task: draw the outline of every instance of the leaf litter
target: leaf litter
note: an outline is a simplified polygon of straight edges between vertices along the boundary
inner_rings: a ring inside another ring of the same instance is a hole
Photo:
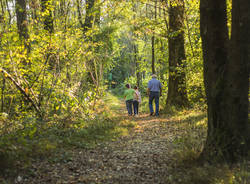
[[[119,183],[146,183],[152,183],[157,184],[166,183],[169,174],[168,171],[174,161],[172,149],[173,139],[176,135],[172,132],[173,128],[168,122],[166,118],[147,117],[148,115],[143,114],[138,117],[129,120],[134,122],[136,126],[129,132],[129,135],[123,136],[116,140],[100,143],[95,148],[89,149],[81,149],[77,148],[70,150],[64,150],[64,154],[68,155],[66,158],[54,161],[50,161],[49,159],[38,160],[34,160],[30,172],[24,171],[16,183],[33,184],[65,184],[78,184]]]

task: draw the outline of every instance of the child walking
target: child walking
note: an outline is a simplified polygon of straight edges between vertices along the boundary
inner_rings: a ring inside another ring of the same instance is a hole
[[[139,91],[137,86],[134,87],[135,93],[133,103],[134,111],[134,115],[137,116],[138,116],[139,110],[138,112],[139,108],[139,104],[141,103],[141,95]]]
[[[128,113],[129,116],[132,116],[132,106],[135,93],[135,91],[133,88],[132,90],[129,84],[127,84],[125,85],[127,89],[125,90],[124,94],[124,98],[126,101],[126,106]]]

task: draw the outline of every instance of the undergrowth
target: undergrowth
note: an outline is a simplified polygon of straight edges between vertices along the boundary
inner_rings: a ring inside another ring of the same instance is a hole
[[[19,121],[11,121],[3,115],[0,116],[1,131],[0,132],[0,166],[2,175],[15,175],[19,169],[24,169],[29,166],[34,159],[45,159],[45,158],[54,162],[65,160],[67,157],[67,150],[77,149],[80,148],[87,149],[95,147],[105,141],[115,139],[121,136],[124,136],[128,134],[128,129],[134,126],[131,122],[122,119],[119,121],[112,119],[114,115],[113,111],[118,108],[118,99],[108,93],[104,101],[100,101],[93,113],[87,116],[82,117],[71,117],[55,116],[49,120],[45,121],[40,121],[33,117],[27,117]]]
[[[48,159],[49,162],[66,162],[71,160],[71,155],[69,150],[79,149],[89,149],[101,144],[106,141],[115,139],[121,136],[127,136],[129,129],[135,127],[134,123],[126,119],[122,116],[116,116],[124,110],[125,106],[121,108],[121,103],[119,99],[108,93],[103,101],[100,100],[96,108],[91,115],[80,117],[72,117],[56,116],[46,121],[40,121],[29,115],[21,121],[10,121],[6,115],[1,114],[0,119],[0,166],[2,176],[16,175],[18,170],[29,168],[33,160],[44,159]],[[202,162],[198,159],[203,147],[206,138],[207,120],[206,113],[199,109],[185,110],[179,110],[171,109],[167,115],[160,116],[166,118],[174,129],[175,133],[175,137],[173,141],[173,151],[169,153],[174,160],[174,165],[169,166],[169,174],[166,178],[166,183],[175,184],[248,184],[250,180],[250,160],[245,160],[233,165],[214,163]],[[140,110],[147,111],[147,103],[144,99]]]
[[[209,162],[205,162],[199,159],[199,156],[203,148],[205,142],[207,125],[207,120],[206,113],[198,110],[183,110],[181,111],[172,111],[171,118],[170,122],[172,122],[176,128],[177,132],[176,138],[173,143],[174,145],[173,156],[175,160],[175,165],[171,167],[170,174],[167,178],[167,183],[176,184],[250,184],[250,159],[246,159],[233,165],[224,164],[220,163]]]

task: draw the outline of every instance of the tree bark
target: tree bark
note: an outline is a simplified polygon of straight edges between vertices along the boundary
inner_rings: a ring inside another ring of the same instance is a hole
[[[84,27],[83,24],[84,26],[82,19],[81,7],[80,4],[81,6],[81,1],[79,0],[76,1],[77,5],[78,19],[79,22],[82,29]]]
[[[156,73],[155,68],[155,38],[154,31],[153,29],[153,33],[151,41],[152,49],[152,61],[151,65],[152,69],[152,74],[155,74]],[[155,8],[154,15],[155,16],[153,16],[156,21],[157,15],[157,7],[156,9],[157,5],[157,1],[155,1],[155,5],[154,10]]]
[[[138,49],[136,44],[135,42],[133,43],[134,57],[135,68],[136,78],[136,83],[138,88],[140,87],[141,81],[140,69],[140,65],[138,59]]]
[[[170,0],[169,17],[169,34],[170,34],[168,42],[169,44],[169,76],[168,95],[166,103],[168,105],[165,107],[173,106],[182,107],[188,105],[188,102],[186,86],[186,82],[185,65],[183,61],[185,60],[184,36],[184,0]]]
[[[212,157],[222,161],[234,161],[246,154],[249,148],[248,105],[249,74],[250,44],[248,29],[250,29],[250,6],[248,0],[233,1],[233,6],[232,39],[229,40],[227,23],[226,6],[226,0],[219,1],[215,0],[200,0],[200,28],[201,32],[204,66],[204,80],[207,98],[208,108],[208,122],[207,139],[201,157],[210,158]]]
[[[152,74],[155,74],[155,36],[153,35],[151,39],[152,51],[152,61],[151,66],[152,70]]]
[[[1,91],[2,89],[1,100],[1,112],[4,112],[4,104],[5,100],[4,102],[5,94],[5,77],[3,73],[3,77],[2,81],[3,79],[2,83],[2,87]]]
[[[94,37],[96,36],[89,36],[85,34],[95,26],[99,27],[100,25],[101,8],[100,1],[98,0],[86,0],[86,4],[85,11],[86,11],[84,23],[80,23],[83,31],[83,36],[85,37],[85,41],[89,41],[90,42],[90,46],[89,49],[95,52],[98,52],[99,48],[98,46],[94,48],[93,47],[92,45],[96,45],[95,44],[98,40]],[[98,81],[98,75],[93,76],[95,75],[92,74],[97,74],[96,71],[97,70],[95,61],[93,60],[95,59],[88,59],[86,62],[87,69],[88,73],[86,81],[90,83],[89,84],[95,85],[97,88],[97,83],[98,85],[100,81]],[[80,17],[80,12],[79,15]]]
[[[84,34],[89,30],[92,28],[94,17],[93,13],[95,2],[95,0],[86,0],[86,14],[84,24],[82,26]]]
[[[52,13],[52,1],[50,0],[41,0],[41,3],[42,11],[44,14],[43,20],[44,24],[44,29],[48,31],[50,34],[54,32],[53,18]]]
[[[15,3],[16,16],[17,20],[17,24],[18,32],[20,40],[24,43],[25,46],[29,53],[30,47],[30,46],[28,42],[29,37],[28,30],[27,14],[26,5],[26,1],[24,0],[16,0]]]

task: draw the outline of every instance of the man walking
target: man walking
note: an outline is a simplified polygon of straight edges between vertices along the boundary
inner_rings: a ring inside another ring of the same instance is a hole
[[[161,96],[162,92],[162,86],[159,80],[155,79],[158,77],[156,76],[158,75],[154,74],[153,73],[152,78],[148,83],[148,86],[147,93],[149,97],[149,102],[150,116],[154,115],[153,103],[153,99],[155,102],[155,116],[159,116],[159,97]]]

